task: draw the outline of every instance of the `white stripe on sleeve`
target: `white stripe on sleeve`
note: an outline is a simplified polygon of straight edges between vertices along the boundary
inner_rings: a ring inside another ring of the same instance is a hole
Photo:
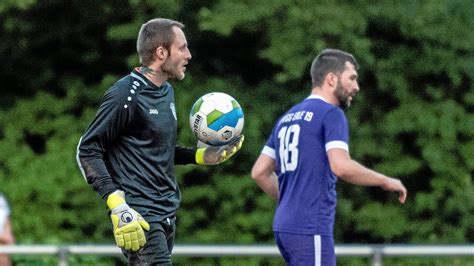
[[[262,151],[261,153],[267,155],[273,159],[277,159],[276,158],[275,150],[273,148],[266,146],[265,146]]]
[[[79,148],[81,144],[82,140],[82,135],[77,146],[76,151],[76,161],[83,176],[83,177],[87,183],[87,179],[86,174],[83,167],[82,166],[81,162],[80,161],[79,155],[80,151],[79,153]]]
[[[342,149],[348,151],[349,151],[348,144],[342,141],[333,141],[326,143],[325,147],[327,153],[330,149],[337,149],[335,148]]]

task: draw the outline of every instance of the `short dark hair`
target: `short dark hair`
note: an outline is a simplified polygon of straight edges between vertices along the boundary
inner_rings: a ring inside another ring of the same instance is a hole
[[[332,72],[339,75],[345,70],[345,63],[348,62],[352,63],[357,70],[359,66],[357,62],[353,55],[349,53],[340,50],[334,49],[325,49],[317,56],[312,63],[310,72],[312,81],[312,87],[321,86],[327,74]]]
[[[184,24],[170,19],[161,18],[157,18],[148,21],[141,26],[138,36],[137,41],[137,50],[140,62],[140,64],[147,66],[153,62],[155,54],[155,50],[160,46],[164,47],[165,49],[169,50],[175,38],[175,36],[172,28],[175,26],[181,29],[184,28]]]

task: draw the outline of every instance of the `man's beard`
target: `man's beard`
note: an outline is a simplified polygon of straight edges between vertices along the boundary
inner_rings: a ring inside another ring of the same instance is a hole
[[[337,85],[335,92],[334,90],[334,95],[338,100],[340,104],[341,108],[345,109],[349,107],[350,107],[351,103],[349,99],[350,94],[349,96],[348,94],[344,89],[339,79]]]
[[[167,74],[169,79],[174,80],[180,80],[184,79],[184,73],[177,73],[178,69],[177,65],[170,62],[168,58],[164,63],[162,67],[162,71]]]

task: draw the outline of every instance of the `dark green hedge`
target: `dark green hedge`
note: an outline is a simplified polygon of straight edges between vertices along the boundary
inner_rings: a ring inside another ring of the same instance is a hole
[[[339,182],[339,198],[335,235],[336,243],[474,243],[474,190],[473,183],[474,161],[474,45],[474,6],[468,1],[414,1],[394,4],[377,1],[292,1],[242,1],[222,0],[201,4],[197,1],[43,1],[25,0],[0,3],[0,79],[2,83],[0,106],[0,191],[6,194],[11,204],[14,230],[19,244],[112,243],[110,227],[104,204],[82,178],[75,161],[75,151],[80,135],[94,116],[103,92],[119,77],[126,74],[138,63],[135,53],[135,40],[140,24],[153,17],[168,17],[183,21],[193,58],[184,81],[174,83],[177,101],[180,143],[189,146],[196,145],[188,124],[188,114],[194,100],[206,92],[221,91],[234,95],[244,109],[246,122],[244,132],[246,139],[243,149],[230,161],[215,167],[179,166],[177,171],[183,194],[182,208],[179,212],[177,243],[274,243],[271,228],[274,204],[251,180],[250,171],[277,117],[291,105],[306,97],[310,90],[309,65],[318,51],[329,46],[353,52],[360,64],[360,92],[347,112],[350,121],[352,157],[365,165],[402,180],[410,191],[406,205],[398,205],[395,195],[373,188],[357,187]],[[232,259],[203,259],[203,265],[236,264]],[[271,265],[273,260],[241,259],[241,264]],[[400,260],[390,260],[390,265],[400,265]],[[412,259],[413,263],[423,264],[426,260]]]

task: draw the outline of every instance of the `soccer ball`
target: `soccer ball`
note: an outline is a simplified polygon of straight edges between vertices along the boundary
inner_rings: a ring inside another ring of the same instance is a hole
[[[242,108],[234,98],[227,94],[219,92],[214,92],[203,95],[195,102],[191,110],[189,118],[191,129],[195,136],[203,143],[214,146],[219,146],[231,143],[234,140],[241,134],[244,124],[244,116]]]

